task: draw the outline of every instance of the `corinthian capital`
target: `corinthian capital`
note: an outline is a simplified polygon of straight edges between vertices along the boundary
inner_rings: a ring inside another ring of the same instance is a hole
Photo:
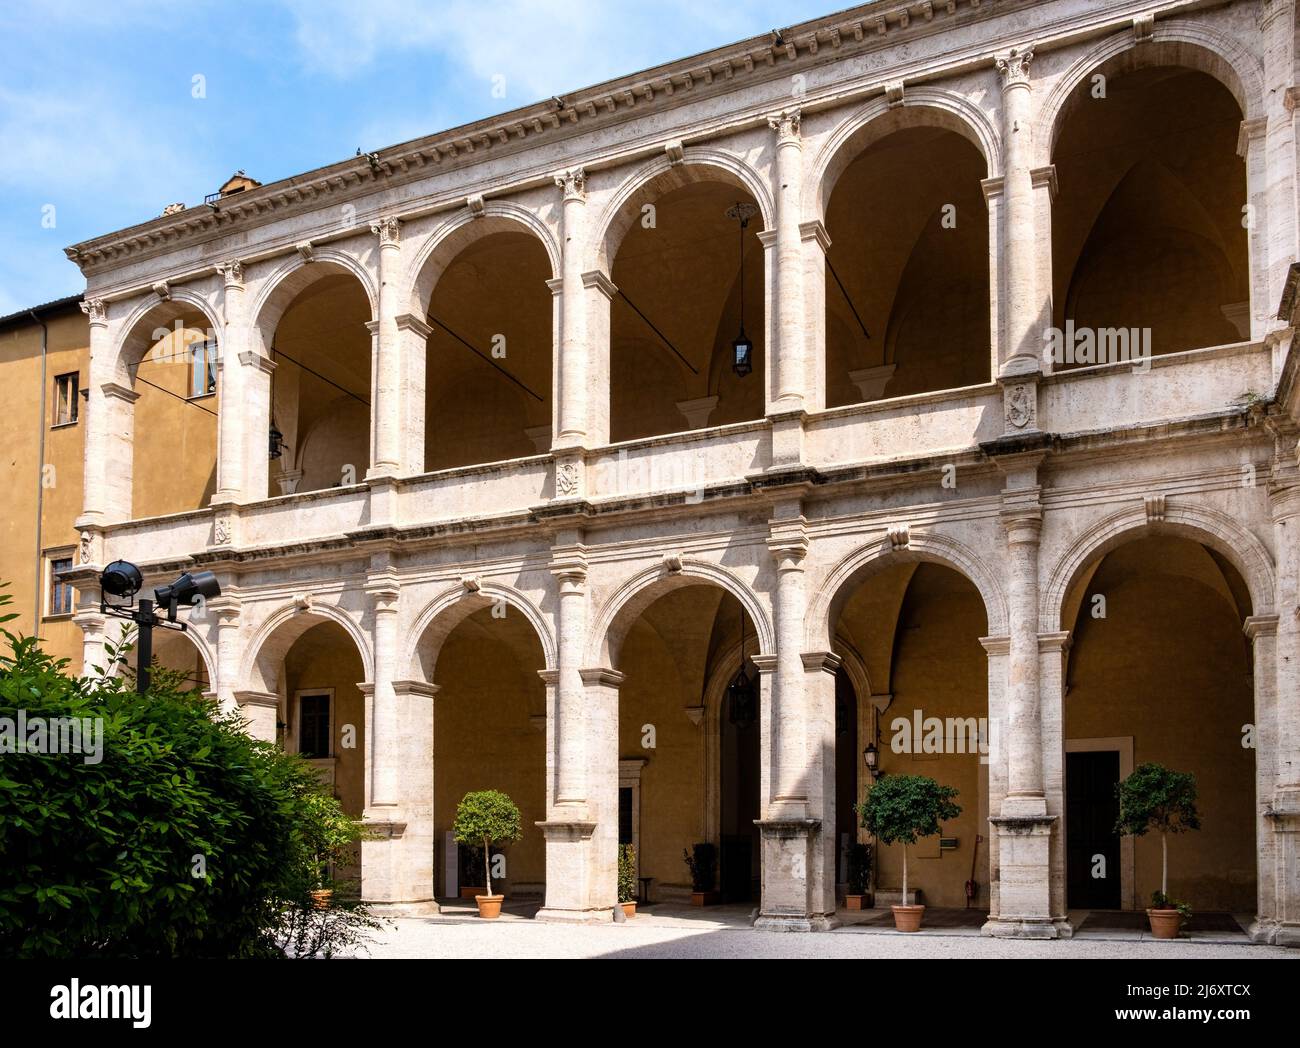
[[[218,264],[215,268],[216,272],[221,276],[227,289],[241,289],[244,285],[244,271],[243,262],[236,260],[229,260]]]
[[[577,168],[564,171],[555,176],[555,184],[562,189],[565,201],[575,200],[585,202],[586,198],[586,174],[584,168]]]
[[[395,247],[400,245],[401,231],[401,223],[397,218],[382,218],[371,224],[371,232],[379,238],[381,247]]]
[[[86,314],[91,324],[107,324],[107,305],[104,300],[96,298],[82,300],[80,304],[81,311]]]
[[[1029,85],[1029,69],[1034,57],[1033,47],[1013,49],[995,58],[997,71],[1004,77],[1004,86]]]
[[[777,135],[779,143],[800,141],[801,129],[801,109],[795,108],[768,117],[769,126]]]

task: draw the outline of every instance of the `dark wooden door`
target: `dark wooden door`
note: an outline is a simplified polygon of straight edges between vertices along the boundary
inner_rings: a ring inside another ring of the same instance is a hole
[[[1071,909],[1119,909],[1121,905],[1120,840],[1114,829],[1119,812],[1115,789],[1119,779],[1119,753],[1115,751],[1067,753],[1066,758],[1067,873],[1067,903]]]

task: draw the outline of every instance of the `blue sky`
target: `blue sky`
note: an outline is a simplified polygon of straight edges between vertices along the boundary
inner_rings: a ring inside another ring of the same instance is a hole
[[[358,147],[374,150],[846,7],[848,0],[653,0],[586,0],[580,3],[533,0],[260,0],[241,4],[194,0],[43,0],[0,7],[0,35],[6,42],[0,79],[0,315],[82,290],[82,275],[62,254],[65,246],[155,217],[172,201],[194,205],[238,168],[266,183],[351,156]],[[494,77],[504,77],[505,98],[493,97]]]

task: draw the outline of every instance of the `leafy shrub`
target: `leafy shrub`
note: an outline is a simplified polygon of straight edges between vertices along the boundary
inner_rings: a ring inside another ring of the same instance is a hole
[[[859,843],[854,843],[849,846],[847,869],[847,890],[850,895],[868,895],[872,866],[872,849],[870,845]]]
[[[14,741],[20,710],[29,727],[36,719],[83,718],[102,727],[102,759],[95,763],[82,753],[55,754],[0,748],[0,956],[26,958],[274,957],[333,952],[365,942],[364,930],[378,926],[360,904],[347,902],[325,913],[315,909],[310,891],[322,885],[322,858],[331,855],[347,819],[306,762],[248,737],[238,714],[222,715],[213,702],[179,690],[180,676],[158,670],[148,695],[138,697],[125,680],[78,680],[42,651],[36,641],[4,632],[9,653],[0,657],[0,724]]]
[[[883,844],[903,843],[903,901],[907,901],[907,847],[920,839],[941,833],[941,822],[957,818],[962,810],[955,802],[958,792],[955,787],[943,786],[927,776],[891,775],[880,778],[872,787],[864,803],[858,807],[863,826]]]
[[[618,899],[620,903],[627,903],[636,902],[638,895],[637,862],[634,845],[628,844],[620,846],[618,861]]]
[[[710,892],[714,890],[716,867],[716,847],[710,843],[697,843],[690,852],[684,850],[683,856],[692,878],[692,891],[698,893]]]
[[[492,895],[490,852],[493,845],[504,845],[522,840],[520,811],[506,794],[496,791],[482,791],[467,794],[459,804],[453,826],[453,834],[458,843],[481,847],[484,857],[485,886],[488,896]]]

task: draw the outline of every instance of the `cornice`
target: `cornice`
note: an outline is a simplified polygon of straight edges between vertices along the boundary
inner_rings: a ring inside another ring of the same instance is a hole
[[[1036,0],[897,0],[891,3],[870,3],[781,31],[779,45],[775,35],[763,36],[575,92],[567,98],[540,103],[307,172],[230,197],[76,244],[64,250],[87,277],[110,270],[120,262],[146,260],[183,244],[196,244],[255,227],[269,217],[286,217],[359,199],[378,189],[394,189],[436,173],[552,143],[629,120],[666,112],[686,101],[722,96],[745,87],[757,86],[841,59],[1040,5]],[[991,64],[991,48],[1002,40],[985,41],[942,59],[903,57],[895,66],[847,78],[850,86],[822,91],[799,102],[805,114],[886,91],[886,80],[926,81]],[[1078,13],[1033,27],[1038,52],[1114,31],[1150,4],[1137,2],[1081,18]],[[763,101],[692,128],[693,142],[766,121],[772,101]],[[616,165],[663,144],[662,122],[649,120],[646,133],[614,151],[604,150],[584,164],[590,170]],[[539,170],[478,188],[479,194],[515,192],[546,183],[552,173]],[[464,204],[462,186],[445,199],[429,198],[397,217],[406,220]],[[1158,13],[1164,17],[1200,7],[1217,6],[1224,0],[1184,0],[1167,5]],[[293,247],[278,244],[258,254],[268,256]],[[356,216],[360,226],[375,215]]]

